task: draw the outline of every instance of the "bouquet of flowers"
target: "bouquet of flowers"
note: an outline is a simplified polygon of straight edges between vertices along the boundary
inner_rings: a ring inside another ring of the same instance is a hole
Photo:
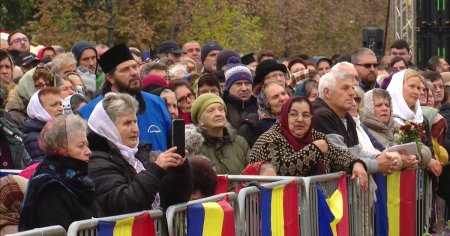
[[[420,153],[422,142],[426,135],[424,128],[422,124],[418,124],[410,121],[406,121],[405,124],[400,127],[400,131],[396,134],[395,135],[395,142],[398,144],[404,144],[414,142],[416,143],[416,145],[418,153]]]

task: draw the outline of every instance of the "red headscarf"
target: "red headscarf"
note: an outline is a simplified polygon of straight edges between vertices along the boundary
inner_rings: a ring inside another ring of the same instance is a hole
[[[310,126],[302,138],[297,138],[291,134],[289,130],[288,119],[288,114],[294,102],[304,102],[308,104],[311,114],[313,113],[312,108],[312,106],[308,98],[301,96],[295,96],[286,101],[283,106],[280,113],[280,127],[283,135],[288,141],[296,152],[300,150],[305,146],[311,143],[312,141],[312,120]]]
[[[270,163],[267,161],[259,161],[261,162],[252,163],[247,165],[245,169],[241,172],[241,175],[259,175],[260,173],[261,167],[263,164]]]
[[[39,61],[42,61],[44,59],[43,56],[44,52],[47,50],[52,50],[56,55],[56,52],[54,48],[50,46],[48,46],[41,48],[38,52],[38,53],[37,57]]]

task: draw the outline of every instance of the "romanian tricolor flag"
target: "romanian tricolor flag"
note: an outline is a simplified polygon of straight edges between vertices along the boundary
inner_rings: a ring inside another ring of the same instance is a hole
[[[377,186],[377,200],[375,208],[376,212],[376,235],[385,236],[404,236],[415,235],[416,194],[416,170],[408,170],[410,171],[395,172],[387,177],[380,174],[373,175]]]
[[[272,188],[266,188],[262,187],[260,199],[262,236],[298,236],[299,234],[298,196],[298,190],[297,181],[295,180],[286,185]]]
[[[225,198],[223,200],[216,202],[212,202],[200,203],[188,206],[187,213],[188,218],[187,219],[188,222],[187,227],[187,235],[192,236],[235,236],[234,210]]]
[[[349,235],[348,205],[347,188],[347,178],[344,174],[338,181],[338,187],[336,191],[332,194],[330,198],[326,199],[326,197],[322,190],[320,185],[316,185],[317,191],[318,210],[319,228],[319,236],[334,236]]]
[[[126,218],[115,222],[105,221],[99,221],[97,226],[98,232],[98,236],[134,236],[147,235],[152,236],[156,235],[155,227],[152,219],[149,213],[147,212],[140,215],[133,217]]]

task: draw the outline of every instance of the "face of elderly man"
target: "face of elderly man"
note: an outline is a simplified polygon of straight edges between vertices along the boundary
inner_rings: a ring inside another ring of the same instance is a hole
[[[338,78],[335,85],[334,89],[324,88],[324,97],[326,102],[331,108],[334,111],[342,118],[348,111],[350,111],[354,102],[355,93],[354,88],[354,79],[346,79]]]

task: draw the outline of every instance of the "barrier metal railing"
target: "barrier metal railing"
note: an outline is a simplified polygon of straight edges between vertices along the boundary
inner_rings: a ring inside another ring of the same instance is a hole
[[[422,236],[430,227],[430,220],[432,208],[433,199],[432,198],[432,181],[430,176],[425,169],[417,169],[416,174],[416,216],[415,214],[416,222],[416,236]]]
[[[236,229],[236,235],[239,235],[238,231],[240,222],[238,217],[239,207],[237,200],[237,195],[233,192],[229,192],[197,200],[191,201],[187,203],[179,204],[174,205],[169,207],[166,212],[166,216],[168,229],[168,236],[183,236],[187,234],[187,207],[194,204],[209,202],[214,202],[219,201],[227,197],[230,203],[234,210],[234,220]]]
[[[239,225],[240,235],[253,236],[261,235],[261,223],[260,189],[254,186],[244,188],[239,191],[238,200],[240,208],[239,215],[240,220],[241,218],[241,224]],[[296,178],[290,177],[283,180],[276,181],[271,183],[267,183],[262,185],[266,188],[273,188],[286,185],[290,183],[295,179],[297,180],[298,189],[299,209],[299,215],[301,215],[300,207],[301,203],[300,201],[302,193],[301,192],[300,187],[303,182],[302,178],[298,177]]]
[[[11,169],[0,169],[0,178],[8,175],[17,175],[23,170]]]
[[[95,218],[86,220],[76,221],[71,224],[67,232],[67,236],[94,236],[98,235],[97,226],[99,221],[115,221],[131,217],[137,216],[146,212],[148,212],[152,218],[155,226],[156,235],[167,235],[164,219],[164,213],[160,210],[151,210],[149,211],[144,211],[114,216],[99,218]]]
[[[61,226],[48,226],[50,227],[37,228],[30,230],[25,231],[12,234],[7,234],[4,236],[34,236],[38,235],[53,236],[66,236],[66,232],[64,228]]]

